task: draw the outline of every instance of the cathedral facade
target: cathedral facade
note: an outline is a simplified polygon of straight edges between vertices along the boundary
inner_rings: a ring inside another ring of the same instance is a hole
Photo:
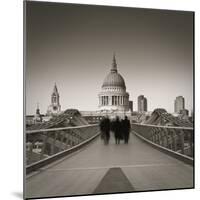
[[[114,54],[112,65],[110,71],[104,80],[101,89],[101,91],[98,96],[99,98],[99,102],[98,111],[101,113],[105,113],[109,115],[112,114],[118,115],[123,114],[129,115],[132,111],[133,110],[132,105],[132,101],[129,101],[129,94],[130,93],[126,92],[126,87],[124,79],[118,72],[117,68],[117,64],[116,59]]]

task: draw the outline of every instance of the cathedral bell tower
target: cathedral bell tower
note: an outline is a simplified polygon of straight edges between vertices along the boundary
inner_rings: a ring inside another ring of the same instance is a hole
[[[57,83],[55,83],[52,94],[51,95],[51,104],[48,108],[47,113],[49,115],[55,114],[59,114],[61,111],[61,106],[59,100],[60,97],[58,91],[56,84]]]

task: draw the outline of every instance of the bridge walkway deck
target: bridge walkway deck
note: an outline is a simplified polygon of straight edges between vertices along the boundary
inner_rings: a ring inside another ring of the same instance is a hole
[[[78,152],[67,158],[50,166],[48,166],[40,170],[40,172],[27,178],[26,183],[26,196],[36,198],[40,196],[48,197],[51,196],[65,196],[85,194],[105,193],[133,191],[155,190],[181,188],[193,188],[193,167],[165,154],[145,143],[131,133],[128,145],[121,143],[120,145],[116,145],[113,137],[111,137],[110,144],[105,146],[99,137],[90,144]]]

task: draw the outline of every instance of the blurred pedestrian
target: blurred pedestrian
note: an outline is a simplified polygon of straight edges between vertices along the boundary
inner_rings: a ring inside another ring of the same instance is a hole
[[[115,143],[118,144],[120,144],[120,140],[123,139],[121,131],[121,123],[118,116],[117,116],[115,121],[114,122],[113,127],[115,139]]]
[[[129,139],[130,125],[130,121],[126,115],[124,120],[122,120],[122,131],[124,139],[124,143],[127,144],[128,144]]]
[[[101,139],[103,139],[105,145],[109,144],[110,134],[110,121],[108,117],[106,117],[102,119],[100,123],[101,137]]]

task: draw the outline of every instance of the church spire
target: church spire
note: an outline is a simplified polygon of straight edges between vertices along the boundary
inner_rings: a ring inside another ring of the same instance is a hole
[[[40,115],[39,103],[37,102],[36,114],[39,114]]]
[[[55,82],[54,86],[53,93],[57,94],[58,92],[57,86]]]
[[[115,56],[115,52],[113,55],[113,60],[112,65],[111,72],[117,72],[117,65]]]

